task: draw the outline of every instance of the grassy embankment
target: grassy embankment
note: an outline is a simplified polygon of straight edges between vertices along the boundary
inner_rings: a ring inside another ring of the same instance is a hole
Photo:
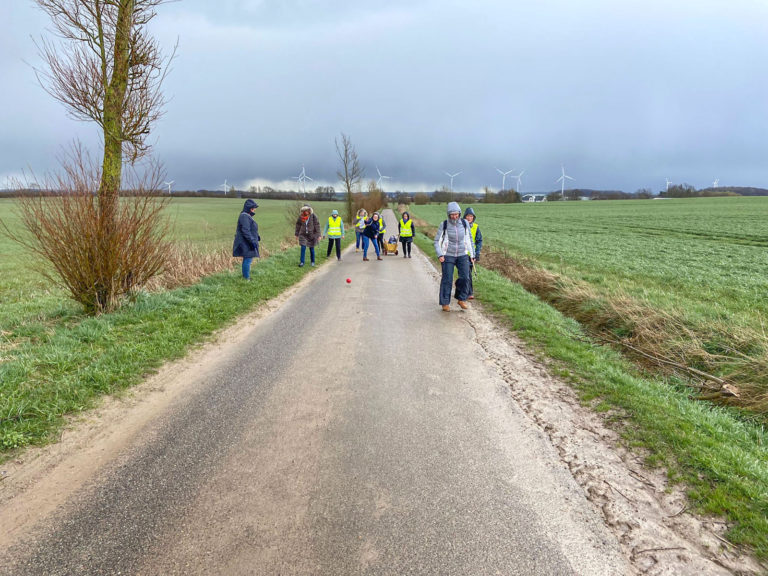
[[[572,309],[569,299],[562,296],[575,287],[589,296],[580,302],[600,317],[612,300],[636,306],[650,314],[657,309],[696,328],[716,325],[721,332],[732,325],[738,335],[746,331],[760,333],[760,315],[765,310],[767,221],[768,199],[733,199],[680,201],[606,202],[537,205],[475,206],[485,242],[484,257],[491,251],[504,251],[527,269],[538,269],[555,276],[557,292],[545,292],[547,303],[501,274],[483,267],[474,291],[486,308],[503,320],[548,361],[554,374],[574,383],[584,400],[614,415],[612,421],[629,443],[649,450],[648,464],[666,466],[671,480],[685,483],[693,507],[700,512],[722,515],[729,521],[729,541],[752,549],[763,560],[768,559],[768,437],[758,416],[699,400],[683,379],[667,373],[649,372],[612,349],[598,344],[585,313],[580,324],[554,308],[565,302],[566,313]],[[436,226],[444,217],[444,206],[413,206],[413,214]],[[423,235],[417,241],[431,252],[428,240]],[[616,323],[618,330],[627,329],[627,324]]]
[[[286,248],[285,239],[293,239],[293,227],[286,221],[286,208],[294,203],[264,200],[255,214],[263,244],[270,256],[253,265],[251,283],[241,280],[239,267],[207,277],[197,284],[168,291],[139,294],[134,300],[115,313],[90,318],[58,288],[39,274],[48,265],[23,252],[17,244],[0,235],[0,461],[10,456],[15,448],[43,443],[54,437],[66,415],[88,408],[101,395],[132,386],[167,360],[182,357],[191,346],[207,339],[213,332],[233,322],[237,317],[278,294],[312,271],[311,267],[298,268],[298,247]],[[235,222],[244,201],[237,199],[174,199],[169,208],[175,242],[190,243],[204,251],[231,251]],[[11,200],[0,200],[0,217],[12,228],[18,226]],[[341,203],[323,203],[316,206],[322,223],[333,208],[342,209]]]

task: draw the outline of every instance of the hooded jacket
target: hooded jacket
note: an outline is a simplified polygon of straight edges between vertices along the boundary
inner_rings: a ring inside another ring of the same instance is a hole
[[[295,235],[299,240],[300,245],[304,246],[313,247],[319,243],[321,235],[321,229],[319,220],[310,206],[306,205],[301,208],[296,222],[295,231]],[[309,217],[306,221],[302,221],[301,214],[307,210],[310,212]]]
[[[398,234],[401,241],[411,242],[416,232],[415,227],[408,211],[403,212],[401,220],[398,221]],[[408,221],[412,222],[410,228],[412,233],[411,236],[401,236],[401,228],[402,224]],[[406,216],[408,217],[406,221]]]
[[[361,233],[365,226],[365,221],[368,215],[365,209],[362,208],[358,210],[355,220],[355,225],[356,229]]]
[[[259,246],[260,236],[258,232],[258,225],[252,218],[250,213],[251,209],[258,208],[258,204],[252,199],[247,199],[241,212],[239,215],[236,230],[233,247],[233,256],[246,258],[259,257]]]
[[[371,218],[365,220],[365,227],[363,231],[363,235],[371,239],[376,239],[380,231],[381,216],[375,211],[374,215],[378,215],[379,219],[374,222],[372,214]]]
[[[434,245],[435,250],[438,257],[449,256],[458,257],[468,255],[473,259],[475,254],[468,222],[462,218],[455,220],[448,218],[439,226],[435,236]],[[457,212],[461,215],[460,205],[455,202],[449,202],[447,209],[447,214]]]
[[[481,232],[477,223],[477,217],[471,207],[467,207],[464,213],[464,220],[470,214],[475,217],[473,222],[470,226],[470,231],[473,227],[475,230],[474,244],[475,254],[475,258],[479,257],[482,246],[483,241]]]
[[[338,211],[334,210],[325,225],[323,232],[323,234],[329,238],[342,238],[345,234],[345,229],[343,221],[341,217],[338,213]],[[330,218],[333,218],[335,216],[336,218],[334,219],[339,221],[337,223],[340,229],[340,233],[336,234],[329,234],[330,222]]]

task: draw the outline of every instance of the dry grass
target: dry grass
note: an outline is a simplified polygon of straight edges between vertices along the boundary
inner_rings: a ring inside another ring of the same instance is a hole
[[[619,347],[634,360],[645,367],[684,377],[700,398],[737,406],[762,414],[768,413],[768,338],[764,332],[758,332],[746,327],[720,321],[694,325],[680,314],[656,309],[649,304],[621,294],[608,297],[599,294],[589,286],[563,277],[538,267],[534,262],[513,257],[507,253],[484,251],[483,264],[519,284],[566,315],[578,321],[596,338]]]
[[[163,272],[146,283],[143,288],[153,291],[169,290],[183,286],[188,286],[196,283],[203,277],[225,271],[230,270],[240,262],[240,258],[234,258],[228,250],[204,251],[191,244],[170,244],[164,258]]]
[[[169,226],[164,213],[168,200],[157,194],[162,171],[158,163],[150,162],[141,172],[134,167],[122,170],[125,189],[96,194],[103,184],[101,168],[87,153],[80,144],[76,143],[60,157],[60,171],[44,179],[41,193],[37,195],[20,195],[16,207],[22,230],[14,232],[0,221],[0,229],[9,237],[39,257],[50,262],[53,270],[43,269],[40,273],[68,291],[73,300],[81,304],[88,314],[99,314],[116,309],[123,298],[161,272],[168,241]],[[20,190],[25,187],[17,183]]]

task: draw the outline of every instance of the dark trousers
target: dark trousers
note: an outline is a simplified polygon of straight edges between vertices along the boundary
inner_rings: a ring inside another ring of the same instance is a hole
[[[341,249],[340,247],[341,243],[341,238],[329,238],[328,241],[327,253],[326,256],[329,257],[331,253],[334,243],[336,247],[336,253],[337,259],[340,259]]]
[[[474,293],[473,288],[473,278],[474,264],[470,259],[470,266],[469,275],[466,282],[467,290],[467,296],[473,296]],[[456,287],[455,296],[458,300],[458,292],[459,280],[457,279],[456,283]]]
[[[462,255],[460,256],[445,256],[442,265],[442,274],[440,286],[439,303],[441,306],[450,304],[453,283],[454,269],[457,269],[459,277],[456,284],[456,299],[464,302],[469,297],[467,284],[469,276],[469,269],[470,259],[468,255]]]
[[[411,253],[411,249],[412,241],[409,239],[405,239],[401,238],[401,243],[403,248],[403,252],[404,256],[406,255],[410,255]]]
[[[382,234],[379,234],[377,239],[379,248],[380,248],[380,251],[384,252],[384,238]]]

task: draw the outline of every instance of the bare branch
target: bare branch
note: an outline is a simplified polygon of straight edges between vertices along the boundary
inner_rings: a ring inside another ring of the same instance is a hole
[[[38,51],[47,66],[47,70],[35,70],[39,81],[50,95],[64,104],[70,116],[76,120],[96,122],[104,132],[104,140],[116,139],[120,141],[129,162],[133,163],[148,153],[147,139],[155,122],[161,117],[165,100],[160,90],[176,52],[176,46],[168,58],[164,57],[157,42],[147,35],[146,26],[156,15],[156,8],[167,0],[35,0],[39,7],[50,16],[55,34],[62,42],[43,39],[38,43]],[[128,10],[128,17],[126,52],[117,51],[120,19]],[[110,108],[107,104],[111,85],[121,90],[121,95],[115,95],[118,105],[118,123],[110,120]],[[128,66],[123,70],[119,64],[123,58]]]

